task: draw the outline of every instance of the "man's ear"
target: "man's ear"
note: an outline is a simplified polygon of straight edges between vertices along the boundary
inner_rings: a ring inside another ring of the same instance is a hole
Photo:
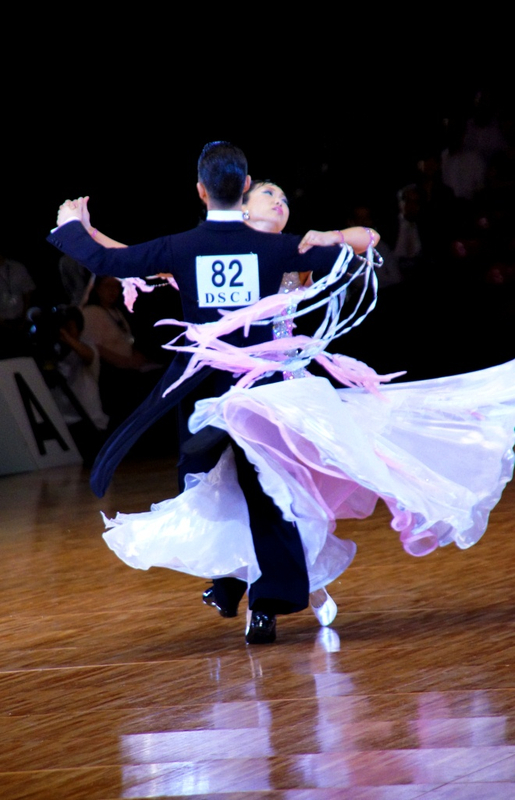
[[[199,196],[202,202],[207,205],[207,198],[208,196],[207,191],[204,185],[200,182],[199,181],[196,185],[196,186],[198,193]]]
[[[247,175],[245,181],[243,190],[243,194],[247,192],[249,190],[251,182],[251,176],[249,175]]]

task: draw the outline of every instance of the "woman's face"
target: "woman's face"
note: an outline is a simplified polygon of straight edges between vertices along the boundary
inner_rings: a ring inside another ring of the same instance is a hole
[[[263,183],[253,188],[243,206],[244,211],[248,211],[249,216],[248,224],[263,231],[278,233],[284,229],[289,217],[289,210],[287,198],[281,188],[271,183]]]

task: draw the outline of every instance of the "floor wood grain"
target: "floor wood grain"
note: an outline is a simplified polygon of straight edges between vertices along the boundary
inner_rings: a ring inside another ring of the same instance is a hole
[[[340,523],[337,533],[358,543],[358,554],[351,568],[330,589],[340,609],[332,628],[321,629],[309,611],[279,620],[276,645],[247,647],[244,641],[245,616],[224,620],[200,602],[205,582],[161,569],[134,571],[117,560],[101,539],[102,524],[99,512],[136,511],[175,493],[174,463],[164,460],[124,464],[107,496],[101,502],[90,493],[87,472],[75,466],[0,478],[0,535],[2,558],[0,637],[0,793],[1,800],[103,800],[168,797],[309,800],[508,800],[515,797],[515,545],[512,520],[515,509],[515,486],[509,484],[482,541],[466,552],[450,547],[418,560],[404,554],[381,506],[369,520]]]

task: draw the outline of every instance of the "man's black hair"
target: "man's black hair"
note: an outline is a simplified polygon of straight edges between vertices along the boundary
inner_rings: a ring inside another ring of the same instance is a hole
[[[226,141],[217,141],[205,144],[198,161],[198,179],[205,187],[210,197],[218,203],[229,207],[236,204],[242,195],[247,173],[247,160],[241,149]]]

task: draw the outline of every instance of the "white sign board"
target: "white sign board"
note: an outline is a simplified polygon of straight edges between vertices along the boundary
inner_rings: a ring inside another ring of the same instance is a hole
[[[82,459],[71,437],[67,427],[34,361],[30,358],[0,360],[0,474],[7,474],[64,465],[81,463]]]

